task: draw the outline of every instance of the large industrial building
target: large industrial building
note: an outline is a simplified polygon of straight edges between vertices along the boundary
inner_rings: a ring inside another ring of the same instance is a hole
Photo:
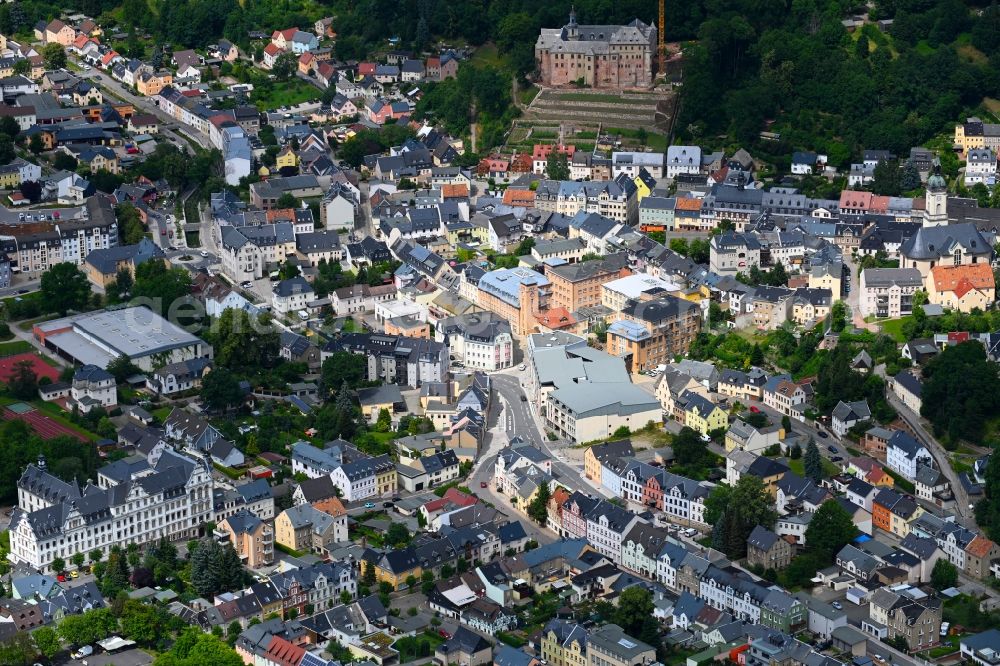
[[[149,371],[166,364],[182,362],[196,358],[212,358],[213,352],[212,346],[143,306],[137,306],[116,310],[110,310],[76,315],[37,324],[33,327],[33,334],[44,346],[70,362],[82,365],[91,364],[105,369],[116,357],[126,355],[140,370]]]

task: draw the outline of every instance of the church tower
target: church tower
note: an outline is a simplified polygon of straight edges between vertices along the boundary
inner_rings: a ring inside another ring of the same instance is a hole
[[[569,16],[569,21],[565,28],[566,29],[567,39],[572,40],[576,40],[579,38],[578,27],[575,9],[575,5],[571,9]]]
[[[941,173],[940,159],[935,158],[932,167],[932,172],[928,179],[925,200],[925,207],[922,226],[926,227],[937,226],[943,226],[948,224],[947,207],[947,184]]]

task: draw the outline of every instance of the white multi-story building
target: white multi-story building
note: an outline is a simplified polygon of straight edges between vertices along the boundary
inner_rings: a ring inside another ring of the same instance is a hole
[[[981,183],[989,187],[996,185],[997,171],[997,155],[990,148],[974,148],[967,151],[966,168],[964,180],[967,187],[971,187],[976,184]]]
[[[615,564],[619,564],[621,559],[622,542],[625,535],[636,521],[640,520],[635,514],[607,501],[601,500],[587,516],[587,540],[597,551],[611,559]]]
[[[318,478],[322,476],[327,476],[343,464],[343,450],[338,442],[324,449],[320,449],[303,441],[293,444],[291,451],[291,462],[293,474],[301,473],[311,478]]]
[[[395,466],[386,454],[372,458],[366,458],[349,463],[341,465],[329,475],[335,487],[340,489],[343,499],[349,502],[373,497],[380,494],[379,489],[378,476],[387,474],[391,470],[395,475]]]
[[[204,523],[213,520],[213,483],[209,463],[166,450],[153,467],[107,488],[88,487],[82,491],[78,485],[62,481],[47,472],[44,457],[35,465],[29,465],[18,482],[19,506],[12,514],[10,527],[11,549],[9,558],[40,570],[47,570],[56,557],[68,560],[76,553],[88,554],[98,548],[106,554],[113,545],[144,544],[166,537],[171,540],[196,536]]]
[[[616,179],[619,175],[624,174],[631,179],[636,178],[643,169],[654,179],[664,178],[664,153],[628,152],[613,152],[612,157],[612,177]],[[682,147],[697,151],[696,167],[694,171],[696,174],[700,169],[701,163],[700,148],[694,147]],[[683,148],[679,147],[671,147],[668,151],[677,148]]]
[[[272,306],[275,313],[284,315],[296,311],[305,309],[308,303],[314,299],[314,292],[310,284],[301,275],[290,279],[284,280],[275,285],[272,295]]]
[[[87,413],[96,408],[110,410],[117,405],[117,391],[114,376],[107,371],[95,365],[87,364],[78,369],[74,375],[71,387],[71,399],[80,412]]]
[[[666,170],[665,174],[667,178],[675,178],[681,174],[700,174],[702,158],[701,148],[697,146],[690,146],[676,145],[668,147],[666,158]]]
[[[929,451],[912,437],[904,431],[895,431],[888,442],[886,452],[886,463],[888,467],[905,478],[911,481],[915,479],[917,474],[917,468],[919,464],[928,464],[933,465],[933,459]]]
[[[506,320],[491,312],[478,312],[441,319],[434,330],[437,341],[447,343],[451,359],[464,364],[465,368],[489,371],[496,371],[511,367],[514,359],[513,342],[510,324]]]
[[[656,577],[658,581],[669,589],[675,592],[678,590],[677,583],[677,570],[681,567],[682,563],[688,555],[688,551],[684,547],[667,541],[664,545],[657,559]]]
[[[859,307],[864,317],[873,316],[880,318],[896,318],[912,314],[912,302],[914,293],[923,288],[923,280],[918,269],[912,268],[896,268],[880,269],[873,268],[862,271],[860,282]]]

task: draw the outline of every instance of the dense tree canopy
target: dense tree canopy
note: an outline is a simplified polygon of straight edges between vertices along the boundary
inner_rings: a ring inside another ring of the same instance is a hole
[[[982,441],[987,420],[1000,411],[1000,376],[997,364],[988,361],[982,344],[970,341],[947,348],[928,362],[923,369],[924,384],[922,394],[921,414],[931,422],[936,436],[947,436],[950,445],[955,445],[961,438],[977,444]]]
[[[760,478],[744,474],[733,488],[724,484],[716,485],[705,502],[705,522],[713,526],[712,537],[713,547],[725,552],[728,557],[738,559],[746,556],[746,540],[756,525],[762,525],[770,529],[774,525],[777,515],[773,505],[773,499],[764,486]]]
[[[976,521],[994,541],[1000,540],[1000,455],[991,455],[985,471],[984,498],[976,504],[975,511]]]
[[[787,12],[785,2],[756,3],[753,11],[731,0],[709,5],[694,2],[685,9],[705,16],[698,29],[698,43],[686,49],[680,131],[697,141],[722,133],[758,151],[779,157],[779,167],[786,167],[792,149],[809,149],[828,155],[832,164],[843,167],[864,147],[877,146],[905,156],[913,145],[921,145],[987,96],[995,96],[1000,85],[996,70],[1000,55],[990,29],[998,24],[995,7],[975,21],[977,58],[960,56],[955,39],[974,22],[968,7],[958,0],[932,0],[920,3],[887,1],[874,3],[873,16],[896,19],[888,36],[870,24],[852,35],[869,48],[858,48],[839,21],[849,13],[850,3],[836,2],[824,5],[814,0],[796,1]],[[778,119],[768,129],[781,135],[777,142],[760,142],[758,136],[768,119]],[[890,191],[901,189],[898,181],[889,184]]]
[[[511,83],[507,75],[494,67],[475,67],[467,63],[460,66],[457,78],[427,85],[423,96],[417,104],[415,116],[419,118],[432,117],[443,125],[449,132],[460,135],[465,133],[469,126],[470,121],[474,118],[478,125],[479,151],[500,144],[516,111],[511,102]]]
[[[141,264],[136,268],[134,284],[131,291],[132,298],[148,306],[157,313],[166,316],[190,298],[191,290],[191,275],[185,268],[169,268],[167,262],[152,260]]]
[[[812,518],[806,531],[805,538],[808,550],[812,553],[821,561],[830,562],[843,546],[851,542],[859,533],[853,522],[850,514],[836,501],[827,501],[821,505]]]
[[[215,361],[218,366],[238,372],[272,367],[278,362],[279,346],[279,333],[272,323],[270,314],[263,313],[254,320],[245,310],[227,309],[211,326],[208,336],[215,350]]]
[[[43,303],[47,312],[57,312],[63,316],[70,310],[82,310],[87,303],[91,293],[91,288],[86,276],[74,263],[64,262],[53,266],[42,274],[40,285]]]

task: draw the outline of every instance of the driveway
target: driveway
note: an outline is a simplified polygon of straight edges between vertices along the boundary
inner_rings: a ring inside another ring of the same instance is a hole
[[[131,649],[112,654],[104,654],[94,655],[86,659],[87,666],[147,666],[153,663],[153,657],[144,651],[137,649]],[[83,660],[71,660],[67,663],[74,664],[82,664]]]

